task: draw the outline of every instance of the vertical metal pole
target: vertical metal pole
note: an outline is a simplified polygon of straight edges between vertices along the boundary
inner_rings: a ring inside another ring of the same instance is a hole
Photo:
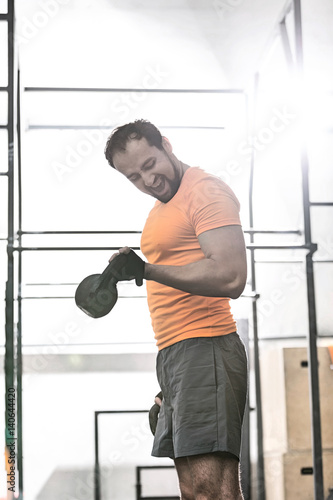
[[[141,469],[140,466],[137,466],[136,469],[136,500],[141,500],[141,494],[142,490],[141,485],[141,478],[140,473]]]
[[[94,500],[100,500],[100,480],[99,459],[98,437],[98,416],[99,412],[96,411],[95,414],[94,428],[95,434],[94,432],[95,446],[95,456],[94,477],[94,485],[95,489],[94,494]]]
[[[7,263],[6,302],[5,325],[6,338],[5,347],[5,379],[6,399],[5,403],[6,413],[6,420],[5,424],[6,428],[6,447],[8,451],[13,441],[16,443],[16,439],[11,436],[12,426],[10,429],[8,420],[9,408],[9,395],[15,386],[15,368],[14,345],[14,256],[13,252],[14,234],[14,0],[8,0],[8,89],[8,119],[7,123],[8,131],[8,210]],[[7,490],[7,497],[10,498],[11,491]]]
[[[264,462],[263,445],[263,430],[262,415],[261,392],[260,370],[259,353],[258,327],[257,318],[257,302],[255,297],[252,302],[253,332],[254,358],[255,385],[256,401],[257,433],[257,452],[258,456],[257,461],[257,496],[258,500],[265,500],[266,496],[265,491]],[[251,164],[249,186],[249,220],[250,228],[253,228],[254,223],[253,204],[253,192],[254,170],[254,148],[252,143]],[[254,89],[253,110],[252,137],[254,134],[256,105],[259,81],[259,74],[255,75]],[[251,288],[254,293],[256,290],[256,284],[255,261],[254,249],[251,249]],[[250,232],[250,242],[254,244],[254,233]]]
[[[17,294],[18,300],[17,342],[16,354],[17,360],[16,362],[17,366],[17,463],[19,475],[19,493],[18,500],[23,500],[23,435],[22,431],[23,427],[22,422],[22,415],[23,411],[22,406],[22,304],[21,295],[22,273],[22,252],[19,250],[18,259],[18,290]],[[21,95],[20,80],[20,72],[18,69],[17,76],[17,137],[18,185],[18,244],[21,248],[22,240],[21,234],[22,228],[22,188],[21,165],[21,123],[20,116],[21,110],[20,99]]]
[[[309,322],[308,341],[309,374],[310,394],[310,404],[312,423],[312,446],[314,477],[314,500],[324,500],[323,477],[322,448],[321,435],[320,402],[318,368],[317,337],[317,330],[313,265],[312,252],[309,252],[306,257],[306,273],[308,305],[308,318]],[[304,227],[305,243],[311,244],[311,226],[310,211],[309,188],[309,162],[305,142],[306,138],[302,136],[301,153],[301,158],[303,201]],[[303,44],[302,33],[301,0],[294,0],[294,10],[296,53],[296,60],[299,80],[302,87],[303,73]],[[304,91],[301,87],[300,92]]]
[[[288,33],[286,27],[286,21],[285,16],[282,21],[279,24],[281,39],[283,47],[287,65],[290,72],[292,73],[294,69],[294,65],[292,53],[289,42]]]
[[[242,432],[241,463],[240,461],[241,471],[241,484],[244,500],[251,500],[251,468],[250,445],[250,411],[249,396],[246,403],[243,421]],[[249,341],[248,336],[245,342],[243,339],[245,344],[247,353],[249,353]]]

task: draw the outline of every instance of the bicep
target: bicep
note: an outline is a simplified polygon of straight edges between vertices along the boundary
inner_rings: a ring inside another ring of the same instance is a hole
[[[232,225],[228,226],[224,226],[206,231],[200,234],[198,238],[200,246],[206,258],[215,261],[217,273],[221,272],[225,276],[226,272],[230,277],[230,279],[237,279],[245,283],[247,271],[246,264],[246,250],[242,228],[240,225]]]

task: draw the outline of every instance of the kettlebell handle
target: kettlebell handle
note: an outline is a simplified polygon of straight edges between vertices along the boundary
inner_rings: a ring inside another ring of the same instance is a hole
[[[118,254],[117,256],[113,258],[106,268],[105,268],[100,277],[100,283],[96,289],[105,288],[105,284],[112,282],[113,284],[117,284],[118,280],[116,276],[121,273],[120,272],[124,266],[126,262],[126,255],[122,254]]]

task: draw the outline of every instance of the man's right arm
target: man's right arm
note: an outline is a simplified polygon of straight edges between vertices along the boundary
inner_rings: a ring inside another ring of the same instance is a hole
[[[222,297],[238,298],[243,291],[246,283],[247,271],[246,250],[242,228],[238,225],[221,227],[203,232],[198,238],[204,256],[201,260],[182,266],[155,265],[146,263],[145,268],[144,278],[196,295]]]

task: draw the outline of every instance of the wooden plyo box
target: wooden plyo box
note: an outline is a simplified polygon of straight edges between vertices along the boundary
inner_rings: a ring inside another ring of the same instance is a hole
[[[314,477],[312,471],[313,460],[311,452],[291,452],[284,454],[266,454],[264,458],[265,464],[265,476],[266,500],[314,500]],[[330,488],[333,488],[333,451],[323,451],[323,458],[324,499],[328,497]]]
[[[294,451],[308,451],[312,450],[311,435],[311,421],[309,395],[309,369],[307,365],[307,348],[278,348],[261,352],[260,360],[262,403],[263,431],[263,443],[264,453],[284,454]],[[319,346],[318,352],[321,419],[322,443],[323,449],[333,449],[333,371],[330,367],[331,361],[328,348]]]

